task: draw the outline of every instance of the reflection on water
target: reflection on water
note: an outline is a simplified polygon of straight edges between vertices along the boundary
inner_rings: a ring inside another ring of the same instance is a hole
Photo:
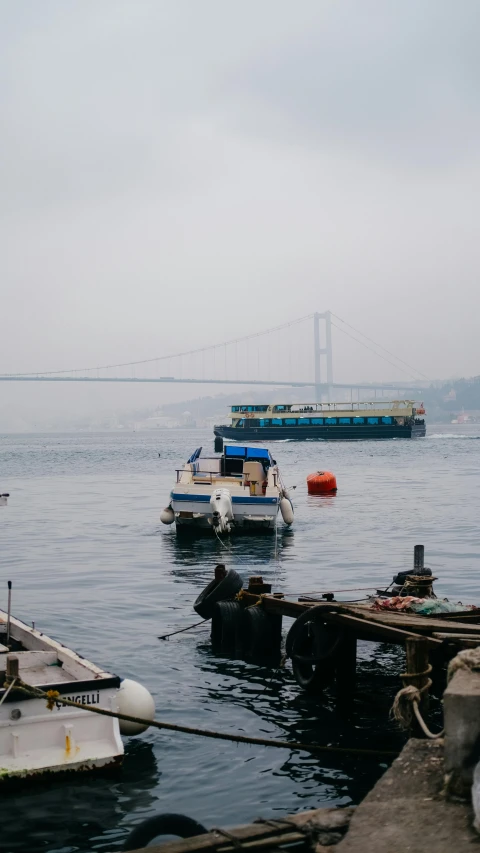
[[[399,748],[403,740],[387,716],[405,662],[397,647],[359,643],[358,695],[349,708],[338,708],[330,691],[320,701],[298,689],[288,665],[283,669],[216,656],[211,649],[207,624],[162,643],[157,636],[196,622],[191,603],[212,577],[214,564],[222,561],[242,575],[261,574],[278,592],[385,586],[397,571],[412,566],[413,544],[425,543],[426,561],[438,576],[436,592],[469,603],[480,603],[479,554],[480,442],[461,439],[449,425],[450,436],[437,429],[425,441],[311,443],[280,443],[274,450],[287,485],[299,484],[293,494],[296,521],[290,531],[279,522],[278,535],[227,539],[179,539],[158,521],[173,484],[174,471],[200,443],[210,448],[211,435],[197,431],[170,433],[0,437],[1,488],[12,495],[0,515],[0,606],[5,607],[6,580],[14,580],[14,612],[108,669],[146,684],[155,697],[158,718],[193,726],[315,743],[383,750]],[[360,801],[385,767],[385,756],[367,760],[349,753],[316,755],[288,749],[267,749],[155,731],[127,742],[124,770],[119,777],[75,776],[63,782],[52,780],[2,796],[0,815],[2,850],[22,853],[39,850],[67,853],[119,849],[132,825],[155,812],[182,811],[208,825],[234,825],[260,816],[273,817],[307,808]],[[305,476],[322,467],[336,473],[337,496],[308,497]]]
[[[84,849],[88,839],[96,839],[95,849],[102,850],[114,849],[123,843],[127,833],[122,826],[123,817],[131,813],[149,815],[156,807],[155,791],[160,777],[151,745],[134,739],[126,747],[123,770],[108,774],[73,774],[60,780],[53,778],[26,784],[25,788],[2,792],[1,851],[43,850],[56,851]],[[30,838],[26,843],[25,830]]]

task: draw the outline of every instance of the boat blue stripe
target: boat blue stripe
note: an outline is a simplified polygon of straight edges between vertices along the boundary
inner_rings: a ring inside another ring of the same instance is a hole
[[[260,504],[277,504],[277,498],[273,497],[258,497],[254,496],[250,497],[241,497],[233,496],[232,499],[233,503],[237,503],[257,505]],[[176,494],[172,492],[171,495],[172,500],[177,501],[208,502],[210,501],[210,495],[182,494]]]

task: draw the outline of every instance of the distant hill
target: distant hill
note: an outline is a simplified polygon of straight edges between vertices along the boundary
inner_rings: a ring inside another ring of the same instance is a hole
[[[451,381],[447,381],[440,385],[432,386],[424,391],[424,401],[426,406],[428,419],[432,421],[449,421],[463,411],[472,413],[480,412],[480,375],[470,378],[462,378]]]

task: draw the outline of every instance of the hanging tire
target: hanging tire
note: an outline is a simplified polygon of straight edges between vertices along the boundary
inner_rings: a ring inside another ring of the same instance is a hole
[[[211,633],[212,647],[214,651],[229,654],[235,653],[238,643],[238,633],[242,610],[241,605],[235,601],[222,601],[215,604],[213,608],[211,628]]]
[[[194,610],[204,619],[209,619],[212,617],[214,605],[218,602],[232,599],[243,588],[243,579],[231,568],[224,578],[218,582],[214,578],[197,598],[194,604]]]
[[[291,657],[293,673],[298,684],[307,691],[318,693],[334,681],[337,662],[337,652],[343,639],[344,631],[339,627],[325,622],[322,618],[325,612],[325,607],[311,608],[301,615],[293,624],[287,636],[286,647],[287,656]]]
[[[248,660],[259,658],[269,657],[280,654],[282,617],[277,614],[268,613],[260,606],[256,605],[242,610],[238,639],[242,657]]]
[[[196,821],[183,815],[171,813],[164,813],[147,819],[133,829],[129,835],[123,847],[123,851],[132,851],[146,847],[149,842],[159,835],[173,835],[183,838],[188,838],[200,835],[207,834],[208,830]]]

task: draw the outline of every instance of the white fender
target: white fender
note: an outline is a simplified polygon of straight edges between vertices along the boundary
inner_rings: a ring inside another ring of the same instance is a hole
[[[131,716],[139,717],[146,720],[154,720],[155,706],[153,698],[148,690],[142,685],[135,681],[128,679],[122,679],[117,695],[117,708],[119,713]],[[146,725],[120,719],[119,724],[121,734],[126,735],[136,735],[145,731],[149,727]]]
[[[280,509],[282,516],[284,522],[289,525],[293,524],[294,518],[294,513],[292,504],[290,499],[286,497],[282,497],[280,501]]]
[[[230,532],[233,520],[233,511],[231,495],[228,489],[224,488],[218,488],[212,494],[210,500],[210,506],[212,510],[212,522],[214,530],[218,532]]]
[[[163,509],[160,515],[160,521],[164,524],[169,525],[173,523],[175,518],[174,511],[170,505]]]

